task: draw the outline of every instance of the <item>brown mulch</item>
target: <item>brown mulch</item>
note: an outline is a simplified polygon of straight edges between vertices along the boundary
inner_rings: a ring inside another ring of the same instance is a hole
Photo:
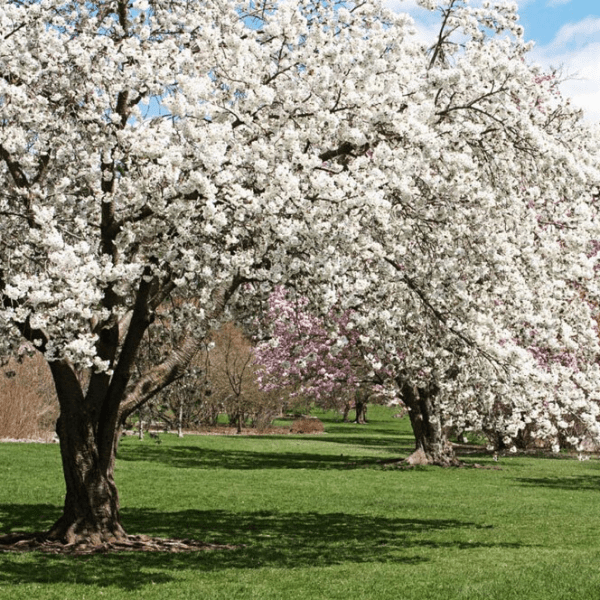
[[[197,435],[243,435],[247,436],[274,435],[283,435],[291,433],[291,428],[286,426],[269,427],[260,429],[252,428],[242,428],[241,434],[237,434],[237,427],[221,426],[215,426],[213,427],[205,426],[195,430],[184,431],[184,434]]]
[[[158,538],[141,535],[131,535],[122,540],[92,544],[82,541],[77,543],[67,544],[54,540],[48,540],[43,533],[14,533],[0,536],[0,553],[6,552],[19,553],[38,551],[50,554],[71,555],[83,555],[104,554],[120,552],[162,552],[177,553],[218,550],[230,550],[242,547],[238,545],[226,545],[206,543],[198,540]]]

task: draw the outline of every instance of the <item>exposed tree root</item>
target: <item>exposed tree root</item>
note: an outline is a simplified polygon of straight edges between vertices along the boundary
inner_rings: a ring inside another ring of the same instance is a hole
[[[16,533],[0,536],[0,552],[26,552],[37,551],[52,554],[81,555],[104,554],[122,552],[166,552],[173,553],[235,549],[242,546],[213,544],[191,539],[173,539],[157,538],[141,535],[127,535],[122,539],[94,544],[82,538],[74,543],[65,543],[49,538],[47,533]]]
[[[461,461],[456,456],[450,447],[448,447],[436,453],[428,453],[420,448],[416,450],[404,460],[407,464],[412,466],[427,465],[434,465],[442,467],[458,467],[462,465]]]
[[[490,470],[502,470],[502,467],[491,465],[482,465],[478,463],[469,463],[456,459],[450,464],[445,462],[443,463],[434,462],[422,463],[419,465],[409,463],[406,459],[391,459],[389,460],[378,460],[377,464],[381,465],[385,468],[393,468],[401,470],[410,470],[415,468],[424,464],[428,466],[438,466],[443,468],[447,468],[451,467],[456,468],[470,468]]]

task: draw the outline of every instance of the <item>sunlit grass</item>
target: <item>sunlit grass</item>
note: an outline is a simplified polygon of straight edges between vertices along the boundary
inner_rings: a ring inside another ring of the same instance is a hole
[[[325,436],[189,436],[161,435],[161,444],[152,439],[123,438],[116,473],[121,495],[123,522],[128,532],[238,544],[238,550],[184,554],[128,554],[85,557],[60,557],[44,555],[0,555],[0,599],[142,598],[147,599],[379,599],[410,600],[557,599],[572,600],[600,598],[600,513],[600,471],[597,459],[583,462],[567,458],[502,457],[497,465],[484,453],[464,460],[502,470],[466,468],[454,469],[424,468],[402,470],[387,466],[385,461],[409,454],[412,442],[406,421],[391,418],[392,412],[372,407],[369,425],[342,424],[325,414]],[[0,444],[0,532],[44,529],[59,515],[63,492],[58,447],[51,445]]]

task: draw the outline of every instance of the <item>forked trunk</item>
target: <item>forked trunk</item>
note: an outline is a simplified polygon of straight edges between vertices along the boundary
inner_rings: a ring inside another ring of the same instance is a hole
[[[100,331],[98,345],[98,355],[113,365],[112,374],[105,372],[92,372],[85,395],[72,365],[66,360],[50,361],[50,366],[60,406],[60,415],[57,425],[66,490],[64,513],[45,536],[50,539],[68,543],[94,545],[119,541],[127,537],[120,520],[119,499],[114,479],[115,458],[121,426],[134,411],[139,409],[155,394],[174,381],[187,367],[201,342],[191,334],[161,363],[142,376],[132,388],[130,384],[130,377],[142,338],[153,318],[154,298],[158,298],[155,278],[151,278],[149,267],[144,273],[125,336],[120,336],[117,323]],[[215,316],[219,314],[241,281],[235,279],[230,288],[225,291],[217,306]],[[121,350],[115,363],[118,346]]]
[[[113,478],[116,447],[116,431],[114,437],[115,442],[105,449],[98,442],[92,421],[83,410],[76,413],[67,415],[62,414],[57,423],[66,492],[63,514],[48,532],[48,537],[68,544],[75,543],[97,544],[118,541],[126,537],[120,518],[118,492]]]
[[[56,428],[59,440],[66,491],[63,514],[47,533],[47,538],[69,544],[88,544],[93,545],[125,539],[126,535],[120,521],[118,492],[113,477],[118,436],[117,413],[118,403],[110,394],[107,374],[92,374],[85,397],[81,385],[71,365],[65,361],[55,361],[50,364],[60,406],[60,414]]]
[[[409,464],[418,465],[433,464],[441,466],[454,466],[459,464],[451,444],[442,425],[441,419],[435,405],[435,397],[436,391],[435,387],[421,388],[404,383],[401,387],[404,402],[407,406],[412,428],[415,438],[415,451],[406,459]]]

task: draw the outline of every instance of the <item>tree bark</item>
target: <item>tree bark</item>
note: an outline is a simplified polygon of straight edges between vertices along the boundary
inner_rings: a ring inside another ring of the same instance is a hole
[[[120,435],[119,410],[143,334],[153,318],[148,301],[152,283],[141,281],[128,329],[118,359],[114,362],[119,342],[119,335],[115,324],[109,324],[99,334],[98,350],[101,358],[106,359],[114,366],[112,377],[104,372],[92,374],[85,395],[72,365],[65,359],[49,362],[60,406],[60,412],[56,430],[59,438],[66,493],[63,514],[47,533],[48,538],[69,544],[74,543],[96,544],[117,541],[126,537],[120,518],[118,494],[113,475],[117,446]]]
[[[415,451],[406,459],[409,464],[432,464],[446,467],[460,464],[444,430],[439,413],[435,405],[435,395],[437,391],[435,386],[423,387],[417,387],[401,381],[401,388],[403,400],[407,407],[410,420],[415,439]]]
[[[80,384],[73,370],[67,362],[59,361],[50,364],[59,399],[61,410],[56,429],[59,438],[61,455],[66,491],[63,514],[47,533],[47,538],[69,544],[78,543],[97,544],[122,540],[126,535],[120,521],[119,498],[113,475],[117,442],[119,432],[114,430],[108,443],[105,429],[100,426],[99,417],[103,412],[84,398]]]
[[[111,454],[107,469],[101,466],[103,462],[99,454],[94,434],[85,418],[80,418],[78,422],[73,422],[73,414],[68,417],[62,414],[57,423],[57,432],[59,436],[63,470],[66,486],[66,493],[63,514],[48,532],[48,537],[69,544],[82,542],[94,545],[106,542],[112,542],[124,539],[126,534],[121,524],[119,498],[113,475],[114,471],[114,450],[110,450]]]

